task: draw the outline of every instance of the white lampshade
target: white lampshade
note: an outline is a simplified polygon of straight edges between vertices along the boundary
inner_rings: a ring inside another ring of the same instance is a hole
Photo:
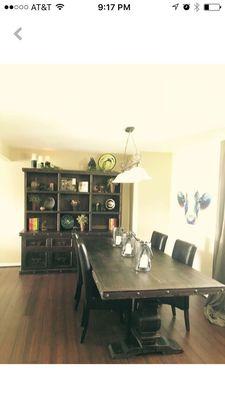
[[[113,183],[135,183],[151,179],[151,178],[148,174],[143,167],[138,166],[134,166],[134,167],[119,174],[117,176],[114,180]]]
[[[125,171],[117,175],[115,179],[114,178],[113,183],[129,183],[128,180],[129,176],[128,175],[128,171]]]

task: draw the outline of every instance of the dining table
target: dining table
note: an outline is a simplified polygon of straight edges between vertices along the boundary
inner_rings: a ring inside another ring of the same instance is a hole
[[[225,285],[205,275],[196,269],[179,262],[163,252],[154,250],[151,262],[151,268],[149,272],[136,271],[137,257],[122,257],[120,247],[113,247],[112,238],[98,235],[92,235],[84,237],[84,242],[87,248],[89,258],[92,268],[92,275],[98,290],[103,301],[112,300],[130,300],[131,305],[126,317],[127,325],[127,331],[123,340],[115,342],[109,344],[109,350],[112,358],[120,358],[144,354],[156,353],[167,354],[175,354],[183,351],[180,345],[175,341],[160,334],[161,320],[159,310],[160,297],[183,296],[189,296],[204,295],[214,293],[221,293],[225,291]]]

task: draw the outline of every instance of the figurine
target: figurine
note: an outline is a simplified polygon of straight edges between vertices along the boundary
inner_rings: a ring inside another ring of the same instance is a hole
[[[96,170],[96,163],[93,157],[91,157],[88,163],[88,169],[91,170]]]

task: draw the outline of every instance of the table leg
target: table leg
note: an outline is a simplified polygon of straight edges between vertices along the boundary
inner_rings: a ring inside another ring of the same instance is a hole
[[[162,353],[163,354],[174,354],[181,353],[183,350],[174,340],[166,338],[160,335],[159,330],[161,326],[161,320],[158,311],[158,304],[154,301],[146,301],[140,302],[138,309],[133,311],[128,318],[128,327],[126,337],[123,341],[110,344],[109,349],[112,358],[125,358],[138,355]]]

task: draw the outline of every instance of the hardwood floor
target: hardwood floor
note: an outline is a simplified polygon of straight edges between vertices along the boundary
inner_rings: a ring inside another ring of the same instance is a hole
[[[225,329],[210,324],[203,315],[203,307],[204,299],[200,297],[191,297],[190,302],[190,315],[191,329],[190,333],[186,333],[184,323],[183,312],[178,310],[176,319],[172,319],[172,314],[170,306],[163,306],[161,311],[162,319],[162,333],[176,340],[184,348],[184,354],[161,356],[157,355],[136,357],[124,360],[112,360],[108,354],[107,343],[124,336],[124,326],[120,325],[119,316],[112,312],[92,311],[89,328],[85,342],[82,346],[79,342],[80,334],[80,309],[77,313],[73,307],[73,298],[76,275],[72,274],[26,275],[19,276],[19,268],[5,268],[0,270],[0,363],[153,363],[173,363],[177,364],[184,363],[225,363]]]

